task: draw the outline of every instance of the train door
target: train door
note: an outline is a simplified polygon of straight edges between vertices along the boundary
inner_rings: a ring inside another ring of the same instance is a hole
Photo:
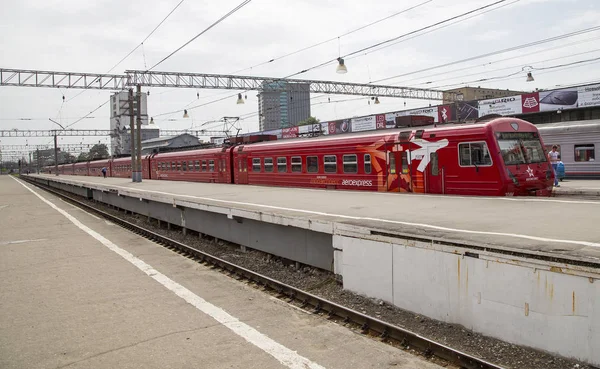
[[[402,165],[399,149],[399,144],[393,144],[388,146],[386,152],[387,169],[386,184],[388,192],[399,192],[400,188],[399,184],[400,180],[400,175],[402,172],[401,164]]]
[[[426,169],[426,192],[429,193],[440,194],[444,192],[443,185],[443,169],[444,168],[440,167],[438,153],[436,152],[437,148],[429,148],[427,154],[429,158],[429,164]]]
[[[248,159],[247,154],[243,153],[238,153],[240,154],[236,156],[235,161],[236,161],[235,165],[237,169],[236,173],[237,175],[237,179],[236,183],[241,184],[248,184]]]

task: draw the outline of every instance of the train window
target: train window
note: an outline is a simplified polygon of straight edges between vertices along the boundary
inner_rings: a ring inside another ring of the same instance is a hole
[[[317,173],[318,171],[318,157],[316,156],[308,156],[306,160],[307,162],[307,172],[312,173]]]
[[[214,172],[215,170],[215,164],[214,160],[209,160],[209,170],[210,172]]]
[[[181,169],[181,162],[177,162],[177,171],[181,171],[182,167]]]
[[[434,176],[438,176],[439,172],[438,157],[437,153],[433,152],[431,153],[430,154],[430,161],[431,175]]]
[[[389,173],[392,174],[396,174],[396,160],[394,152],[388,152],[388,157]]]
[[[193,161],[189,161],[188,164],[188,169],[189,171],[193,171],[194,169],[194,163]]]
[[[328,155],[324,156],[324,172],[329,173],[336,173],[337,171],[337,157],[334,155]]]
[[[187,163],[185,160],[182,164],[182,169],[183,171],[187,171]]]
[[[261,159],[259,158],[253,158],[252,161],[252,171],[255,172],[260,172],[261,168]]]
[[[491,166],[492,162],[486,142],[474,142],[472,143],[459,143],[459,160],[460,166]]]
[[[176,169],[176,162],[171,162],[171,171],[175,171]]]
[[[202,160],[202,172],[206,172],[207,170],[207,164],[206,160]]]
[[[287,158],[285,157],[278,157],[277,160],[277,171],[281,173],[283,173],[287,172]]]
[[[347,155],[343,155],[343,167],[344,173],[357,173],[358,171],[357,155],[355,154],[351,154]]]
[[[300,157],[292,157],[291,160],[291,171],[294,172],[302,172],[302,158]]]
[[[402,174],[407,174],[409,173],[408,162],[408,152],[404,151],[402,151],[401,154],[401,170]]]
[[[578,162],[584,162],[595,161],[595,145],[593,144],[584,144],[582,145],[574,145],[574,153],[575,161]]]
[[[369,154],[365,154],[364,157],[364,171],[366,174],[370,174],[372,169],[371,162],[371,155]]]
[[[273,158],[265,158],[264,161],[264,168],[265,172],[273,172]]]
[[[195,161],[194,167],[195,165],[195,171],[200,171],[200,161]]]

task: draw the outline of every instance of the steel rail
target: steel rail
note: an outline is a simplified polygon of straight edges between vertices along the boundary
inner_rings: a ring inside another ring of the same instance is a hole
[[[326,314],[328,319],[350,323],[360,327],[362,334],[377,336],[384,341],[395,342],[404,348],[409,347],[416,348],[426,357],[434,356],[466,369],[504,369],[502,367],[429,339],[409,330],[388,323],[291,286],[214,256],[142,227],[103,211],[41,183],[22,176],[24,180],[53,194],[65,199],[86,210],[97,214],[122,227],[168,248],[173,249],[201,263],[209,264],[226,272],[231,276],[237,279],[245,279],[266,289],[276,292],[280,299],[287,298],[289,303],[296,301],[301,303],[301,307],[306,310],[310,307],[314,314]]]

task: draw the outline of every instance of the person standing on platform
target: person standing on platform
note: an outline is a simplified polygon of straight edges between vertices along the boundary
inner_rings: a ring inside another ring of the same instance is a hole
[[[106,167],[103,167],[101,170],[104,178],[106,178],[106,175],[107,171]]]
[[[560,187],[559,183],[558,182],[558,173],[557,171],[559,159],[559,153],[557,150],[557,146],[553,144],[552,150],[548,153],[548,157],[551,163],[555,178],[554,181],[554,186],[556,187]]]

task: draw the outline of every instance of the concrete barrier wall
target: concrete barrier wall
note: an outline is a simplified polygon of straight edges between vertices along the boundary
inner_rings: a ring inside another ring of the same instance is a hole
[[[211,236],[305,264],[331,271],[333,267],[332,235],[289,226],[278,225],[239,217],[230,217],[225,214],[210,212],[167,203],[119,195],[115,193],[93,190],[93,198],[97,201],[115,206],[122,209],[156,219]]]
[[[496,255],[484,255],[466,256],[456,248],[445,250],[432,248],[432,244],[417,241],[397,242],[380,241],[336,235],[334,239],[336,273],[343,274],[344,288],[370,297],[379,298],[407,310],[446,322],[460,324],[471,330],[517,344],[537,348],[580,360],[600,366],[600,275],[593,271],[581,271],[548,264],[511,259]]]

